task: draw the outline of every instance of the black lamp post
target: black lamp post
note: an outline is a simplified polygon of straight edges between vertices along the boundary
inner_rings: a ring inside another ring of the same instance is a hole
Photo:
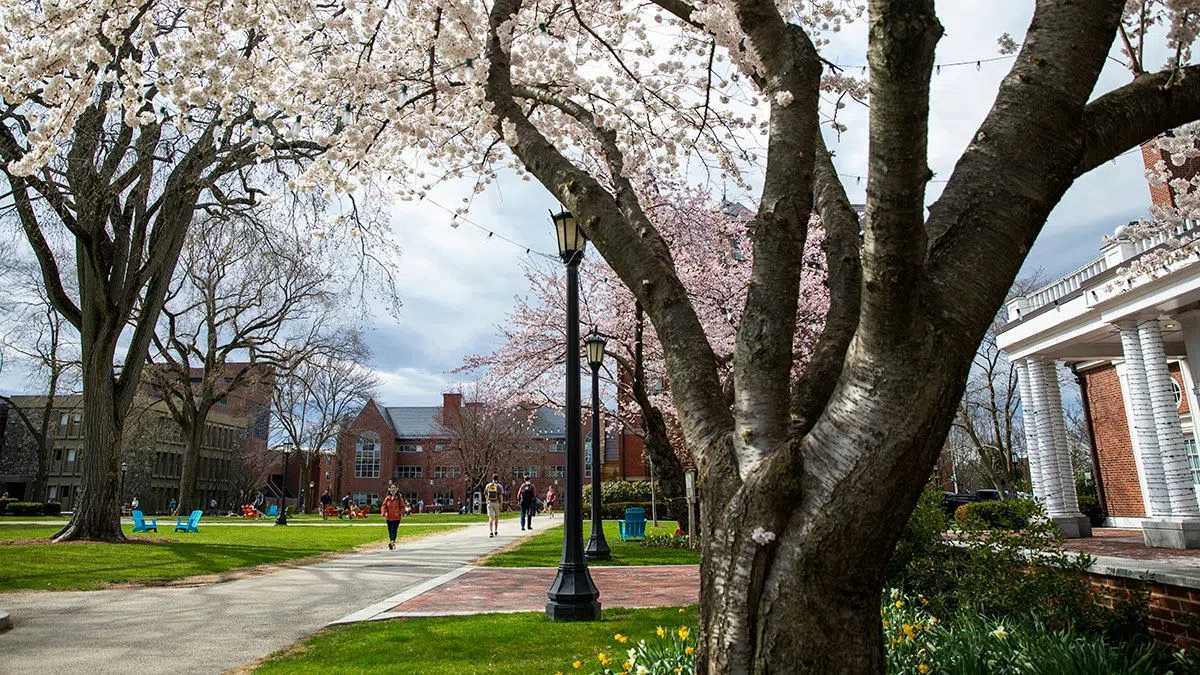
[[[605,339],[595,329],[585,341],[588,362],[592,373],[592,431],[591,464],[592,468],[591,485],[591,534],[585,549],[586,560],[611,560],[611,552],[604,535],[601,510],[601,482],[600,477],[601,445],[600,406],[598,373],[604,358]]]
[[[567,268],[566,444],[567,452],[566,463],[567,483],[562,556],[556,577],[548,591],[547,616],[555,621],[598,620],[600,616],[599,593],[591,578],[583,552],[581,494],[582,479],[580,374],[578,265],[584,253],[586,238],[572,214],[565,211],[552,216],[557,235],[560,255]]]
[[[275,523],[276,526],[284,526],[288,525],[286,513],[286,503],[285,499],[286,493],[287,476],[291,449],[287,447],[281,448],[284,456],[283,478],[281,484],[277,519]]]
[[[126,474],[128,469],[128,465],[125,461],[120,464],[120,477],[119,494],[120,492],[119,500],[122,505],[124,502],[124,483]]]

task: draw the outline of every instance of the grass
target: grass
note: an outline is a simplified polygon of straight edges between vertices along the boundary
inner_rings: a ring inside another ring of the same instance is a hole
[[[486,514],[469,514],[459,515],[455,513],[421,513],[403,517],[405,523],[436,524],[447,523],[460,524],[487,522]],[[71,515],[51,516],[12,516],[5,514],[0,517],[0,526],[6,521],[63,521],[70,521]],[[214,516],[206,515],[202,520],[210,522],[226,522],[233,523],[254,521],[238,516]],[[323,521],[319,514],[298,514],[288,516],[288,521],[295,520],[306,523]],[[377,509],[367,517],[366,521],[331,518],[328,522],[330,524],[354,522],[381,522]],[[519,518],[519,511],[503,512],[500,517],[504,520]],[[164,519],[175,517],[161,514],[147,514],[148,517]],[[259,522],[274,521],[274,516],[264,516]],[[126,520],[130,519],[129,515],[123,513],[122,518]]]
[[[590,566],[629,565],[643,566],[650,565],[699,564],[700,557],[698,552],[679,549],[643,547],[640,541],[620,541],[618,526],[615,520],[603,521],[605,537],[612,554],[612,559],[608,561],[590,561]],[[496,554],[482,561],[481,565],[497,567],[556,567],[561,557],[563,537],[563,528],[557,527],[538,534],[513,548]],[[647,523],[647,534],[673,534],[677,526],[676,521],[660,521],[660,527],[656,528]],[[584,520],[583,535],[586,541],[590,532],[590,521]]]
[[[15,542],[0,545],[0,592],[27,589],[54,590],[94,590],[118,583],[154,583],[264,564],[309,557],[325,553],[350,549],[363,544],[386,541],[386,530],[379,520],[379,528],[355,527],[289,528],[200,526],[200,533],[171,534],[172,524],[159,520],[160,533],[132,534],[130,525],[123,528],[133,543],[119,544],[86,542],[59,544],[23,541],[49,537],[58,529],[54,526],[24,526],[0,524],[0,541]],[[451,525],[402,527],[398,535],[403,539],[455,530]]]
[[[601,651],[622,658],[629,645],[619,645],[613,637],[619,632],[635,640],[654,640],[656,626],[677,629],[680,625],[696,626],[696,607],[687,608],[623,609],[603,610],[601,621],[550,624],[543,613],[487,614],[472,616],[391,620],[334,627],[323,631],[271,657],[259,666],[256,673],[319,673],[342,672],[367,673],[417,673],[423,675],[459,675],[463,673],[547,674],[573,671],[572,662],[578,660],[586,664],[585,670],[598,665],[597,654]]]

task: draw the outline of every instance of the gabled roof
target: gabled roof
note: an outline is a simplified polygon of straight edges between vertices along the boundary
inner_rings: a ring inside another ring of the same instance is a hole
[[[423,439],[432,437],[436,434],[438,426],[438,416],[444,408],[440,406],[405,406],[403,407],[391,407],[381,408],[397,437],[401,439],[412,438]]]
[[[533,434],[540,438],[566,437],[565,416],[556,410],[542,407],[536,410],[531,423]]]

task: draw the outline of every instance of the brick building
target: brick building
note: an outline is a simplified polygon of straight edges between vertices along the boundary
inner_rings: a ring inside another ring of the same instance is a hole
[[[468,487],[438,420],[449,418],[465,406],[461,394],[446,393],[441,406],[386,407],[373,400],[366,404],[350,428],[354,429],[339,441],[337,453],[324,453],[316,474],[308,478],[322,491],[327,490],[337,499],[348,493],[357,503],[374,503],[382,497],[390,481],[395,480],[408,502],[440,503],[447,508],[461,507]],[[539,408],[532,417],[530,437],[516,463],[501,480],[514,489],[525,473],[530,474],[541,492],[549,485],[565,486],[566,431],[564,415],[547,408]],[[601,476],[606,480],[641,480],[648,475],[642,456],[641,438],[629,433],[613,432],[606,433],[602,450]],[[583,419],[582,437],[585,481],[591,478],[591,426],[588,414]]]
[[[1120,226],[1096,259],[1059,280],[1007,304],[1009,322],[998,331],[998,343],[1016,365],[1020,379],[1023,418],[1034,490],[1069,536],[1089,533],[1078,512],[1063,420],[1058,363],[1070,366],[1078,378],[1085,420],[1092,436],[1093,476],[1110,525],[1141,527],[1147,545],[1176,548],[1200,548],[1200,501],[1196,498],[1200,477],[1200,419],[1191,414],[1200,399],[1195,372],[1200,361],[1200,256],[1174,254],[1180,246],[1193,246],[1200,235],[1200,221],[1186,220],[1171,232],[1136,239]],[[1168,186],[1151,186],[1151,201],[1158,206],[1173,206],[1175,197]],[[1159,160],[1161,152],[1149,142],[1142,152],[1148,169]],[[1168,161],[1177,177],[1189,178],[1200,166],[1193,162],[1177,168]],[[1151,270],[1126,274],[1131,267],[1140,268],[1152,261]]]

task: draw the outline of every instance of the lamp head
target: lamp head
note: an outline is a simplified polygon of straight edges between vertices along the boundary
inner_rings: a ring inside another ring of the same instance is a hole
[[[565,210],[557,214],[551,213],[556,232],[560,256],[565,263],[569,264],[583,254],[586,245],[587,239],[572,213]]]
[[[604,353],[606,342],[605,338],[594,329],[593,332],[586,338],[585,342],[588,362],[594,369],[598,369],[603,363]]]

